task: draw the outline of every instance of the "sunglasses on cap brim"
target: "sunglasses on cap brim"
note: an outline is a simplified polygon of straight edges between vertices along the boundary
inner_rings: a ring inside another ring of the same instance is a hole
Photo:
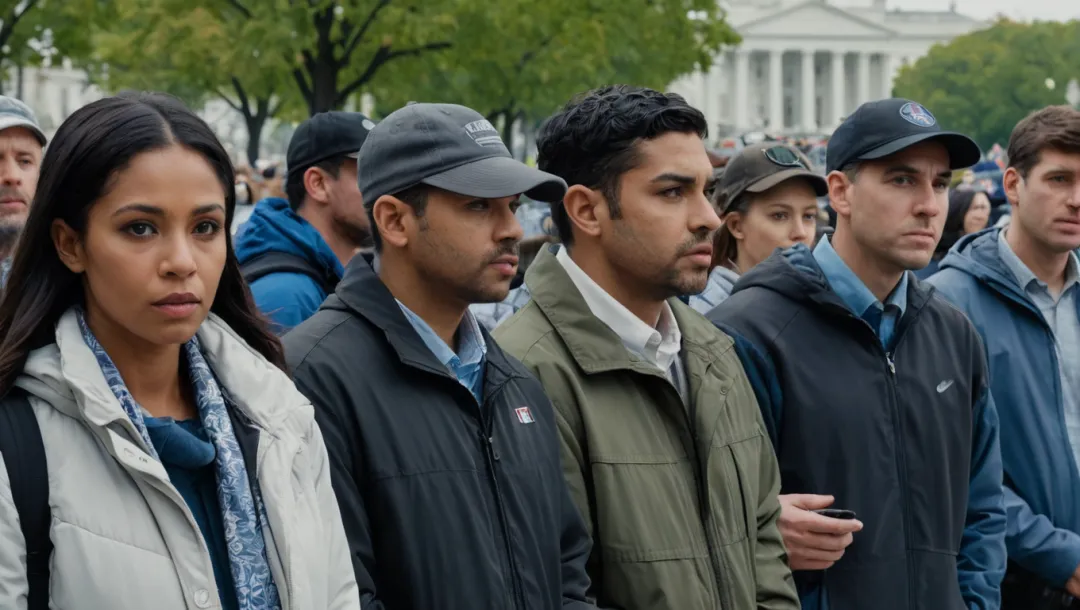
[[[783,146],[776,146],[762,150],[768,160],[777,165],[785,167],[795,167],[810,170],[800,156],[790,149]]]

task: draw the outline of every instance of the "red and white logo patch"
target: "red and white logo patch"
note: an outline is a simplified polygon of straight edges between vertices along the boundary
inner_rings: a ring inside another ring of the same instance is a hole
[[[525,424],[533,423],[535,421],[532,415],[530,409],[526,406],[518,408],[514,410],[520,423]]]

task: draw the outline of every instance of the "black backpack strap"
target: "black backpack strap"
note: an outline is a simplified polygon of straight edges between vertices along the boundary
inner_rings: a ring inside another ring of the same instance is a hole
[[[47,610],[49,606],[49,563],[53,547],[50,535],[51,516],[46,455],[38,423],[25,393],[18,389],[13,389],[0,403],[0,452],[4,457],[14,503],[19,516],[27,550],[28,610]]]
[[[306,275],[316,281],[327,295],[333,294],[339,279],[330,272],[317,268],[304,258],[296,255],[284,252],[268,252],[251,259],[241,265],[242,274],[249,285],[262,277],[275,273],[294,273]]]

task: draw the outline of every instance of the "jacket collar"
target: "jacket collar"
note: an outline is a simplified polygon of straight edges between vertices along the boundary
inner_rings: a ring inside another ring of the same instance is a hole
[[[629,351],[615,332],[593,315],[581,294],[565,270],[556,258],[557,244],[542,249],[526,273],[525,280],[535,303],[567,347],[578,366],[588,374],[620,370],[628,370],[663,377],[663,372]],[[676,298],[667,300],[681,332],[684,357],[692,355],[698,359],[711,362],[728,347],[723,345],[724,336],[707,320]]]
[[[451,374],[424,342],[407,318],[393,295],[375,272],[369,259],[357,255],[350,262],[334,294],[327,299],[321,308],[345,311],[362,318],[382,331],[395,354],[403,364],[435,374],[451,378]],[[486,357],[485,392],[511,377],[520,377],[524,374],[513,366],[485,329],[480,328],[487,350]]]
[[[56,326],[56,343],[33,351],[28,358],[17,384],[67,415],[102,428],[117,422],[134,434],[134,427],[111,391],[93,353],[83,340],[74,309],[63,314]],[[211,314],[197,331],[204,355],[223,387],[228,391],[233,406],[256,427],[273,436],[281,436],[286,426],[291,430],[300,430],[290,417],[298,412],[312,414],[310,402],[297,390],[289,377],[267,361],[238,336],[217,315]]]

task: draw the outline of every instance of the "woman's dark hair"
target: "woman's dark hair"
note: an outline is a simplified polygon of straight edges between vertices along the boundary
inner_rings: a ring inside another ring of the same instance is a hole
[[[949,206],[947,217],[942,236],[935,250],[935,258],[942,258],[964,234],[964,219],[972,204],[975,197],[980,191],[970,190],[951,190],[949,194]]]
[[[208,126],[176,98],[154,93],[124,93],[85,105],[63,122],[44,156],[39,182],[24,228],[16,247],[8,280],[0,300],[0,395],[6,394],[23,368],[29,351],[55,342],[55,326],[66,309],[85,300],[82,279],[61,262],[50,234],[54,220],[61,219],[81,235],[85,230],[90,208],[111,188],[111,181],[139,155],[178,144],[201,155],[213,169],[225,193],[227,255],[224,269],[211,309],[243,339],[276,366],[286,369],[281,343],[269,330],[267,322],[257,311],[234,254],[230,230],[236,204],[234,169],[229,157]]]
[[[736,260],[737,256],[738,241],[732,234],[725,221],[716,232],[714,236],[713,247],[713,258],[711,268],[728,265]],[[721,193],[717,192],[714,195],[713,205],[722,218],[726,218],[731,212],[737,212],[743,214],[749,209],[752,199],[746,192],[739,195],[725,207],[724,202],[717,200]]]

